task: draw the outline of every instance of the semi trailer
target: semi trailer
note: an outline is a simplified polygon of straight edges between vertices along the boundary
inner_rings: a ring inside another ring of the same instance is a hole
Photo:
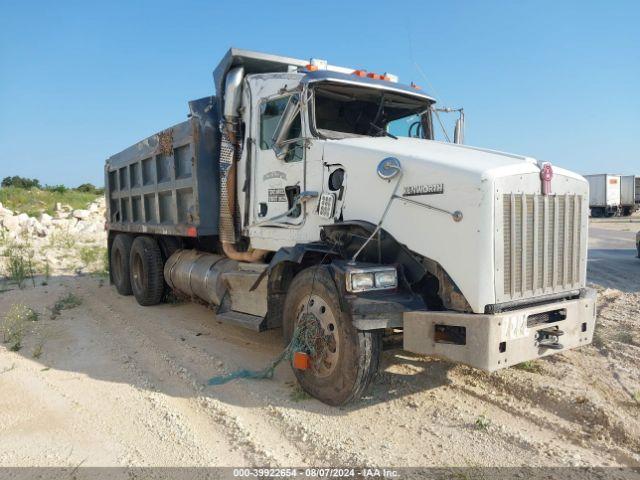
[[[640,206],[640,178],[633,175],[628,175],[624,176],[621,176],[620,184],[621,210],[621,215],[626,216],[632,215]]]
[[[593,217],[609,217],[619,215],[621,211],[621,176],[608,174],[584,175],[589,184],[589,208]]]
[[[383,346],[399,340],[403,349],[492,371],[591,343],[595,321],[595,292],[586,287],[586,271],[589,185],[579,174],[527,157],[463,145],[462,110],[453,143],[434,140],[435,99],[414,85],[402,85],[395,76],[336,66],[320,59],[304,60],[231,48],[214,71],[215,95],[189,102],[188,120],[161,131],[107,159],[105,169],[110,280],[121,295],[133,295],[141,306],[158,305],[169,291],[213,307],[216,320],[254,330],[281,329],[285,346],[297,345],[290,364],[303,390],[328,404],[339,405],[359,398],[376,373]]]

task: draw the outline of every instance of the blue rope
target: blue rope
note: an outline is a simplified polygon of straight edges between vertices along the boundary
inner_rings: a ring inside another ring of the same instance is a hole
[[[304,352],[313,357],[316,353],[318,341],[320,339],[326,340],[316,317],[312,314],[303,314],[301,319],[296,326],[291,342],[287,346],[275,360],[267,367],[261,370],[254,370],[242,369],[228,374],[211,377],[208,381],[208,386],[221,385],[240,378],[257,379],[272,379],[276,368],[284,359],[291,360],[295,352]]]

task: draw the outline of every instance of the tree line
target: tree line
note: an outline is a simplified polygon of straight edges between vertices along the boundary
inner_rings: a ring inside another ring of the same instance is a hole
[[[56,185],[42,185],[38,179],[27,178],[19,176],[7,176],[1,182],[0,186],[4,188],[9,187],[19,188],[28,190],[33,188],[48,191],[63,193],[69,190],[73,190],[86,193],[92,193],[98,195],[102,195],[105,189],[97,187],[90,183],[84,183],[74,188],[69,188],[62,184]]]

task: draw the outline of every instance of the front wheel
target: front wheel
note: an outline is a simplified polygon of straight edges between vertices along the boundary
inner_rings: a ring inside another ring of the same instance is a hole
[[[373,331],[359,331],[353,325],[349,314],[341,310],[336,287],[330,274],[323,267],[313,267],[302,271],[292,281],[285,302],[283,325],[285,343],[290,344],[294,331],[298,337],[303,328],[306,334],[301,338],[297,338],[295,344],[303,343],[311,357],[311,366],[305,370],[294,369],[295,376],[303,389],[308,393],[323,402],[335,406],[345,404],[360,398],[377,372],[381,349],[381,333]]]

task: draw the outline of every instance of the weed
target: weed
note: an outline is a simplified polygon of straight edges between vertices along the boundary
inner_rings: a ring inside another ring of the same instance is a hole
[[[39,342],[38,342],[34,348],[33,352],[32,354],[33,358],[38,359],[40,358],[43,352],[44,341],[43,340]]]
[[[10,351],[16,351],[20,350],[22,340],[26,331],[28,322],[33,322],[38,320],[39,314],[32,309],[22,304],[14,304],[5,315],[2,326],[3,338],[4,343],[8,343]]]
[[[79,253],[80,259],[84,267],[87,268],[93,266],[92,271],[100,276],[104,276],[108,275],[107,249],[101,246],[85,246],[80,249]]]
[[[102,247],[93,246],[93,247],[86,246],[80,248],[79,255],[82,262],[87,266],[97,261],[100,256]]]
[[[486,415],[482,414],[483,415],[478,416],[475,421],[475,425],[476,429],[484,431],[488,430],[491,424],[490,420]]]
[[[53,232],[50,236],[50,246],[54,248],[59,248],[67,250],[74,248],[76,244],[76,241],[73,235],[70,234],[68,230],[63,232]]]
[[[48,260],[45,260],[44,267],[44,273],[45,279],[44,283],[47,284],[50,278],[51,272],[51,268]]]
[[[537,373],[539,374],[543,373],[543,369],[542,366],[538,363],[534,361],[526,361],[521,363],[514,366],[514,368],[525,371],[533,373]]]
[[[10,280],[16,284],[21,290],[24,286],[24,282],[30,277],[33,282],[35,288],[35,282],[32,263],[34,252],[28,243],[22,244],[16,243],[12,243],[5,248],[2,255],[6,258],[6,273]]]
[[[68,294],[62,297],[50,308],[51,312],[50,318],[53,320],[59,316],[63,310],[68,310],[79,306],[82,302],[81,298],[78,297],[72,293],[68,293]]]
[[[290,399],[295,402],[298,402],[308,400],[312,398],[306,391],[304,391],[300,385],[296,383],[293,387],[293,388],[290,394]]]

